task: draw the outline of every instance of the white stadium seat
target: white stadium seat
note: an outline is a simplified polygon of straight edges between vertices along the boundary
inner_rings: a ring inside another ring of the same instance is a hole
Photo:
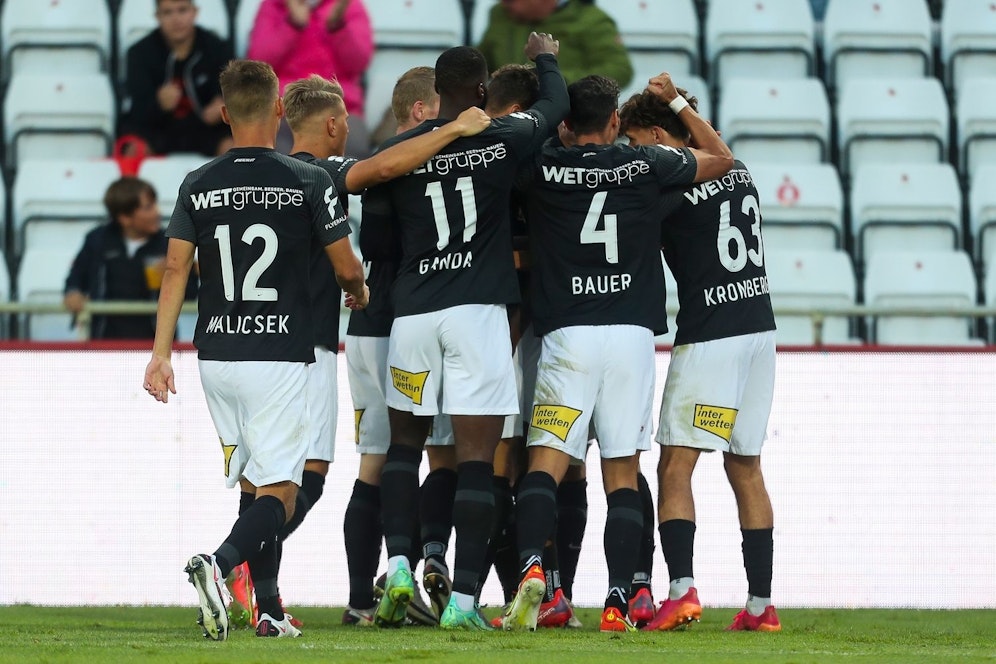
[[[103,204],[103,196],[108,186],[121,175],[117,165],[113,160],[27,160],[21,164],[13,184],[12,208],[15,245],[19,249],[24,245],[26,225],[45,220],[85,222],[106,221],[107,214]],[[80,243],[74,238],[67,247],[48,247],[53,250],[61,249],[77,251]]]
[[[949,111],[942,84],[937,78],[907,79],[869,79],[852,80],[844,85],[839,95],[837,110],[838,143],[842,175],[849,176],[861,163],[876,162],[904,163],[913,162],[937,162],[946,158],[949,136]]]
[[[986,275],[996,271],[992,269],[996,256],[996,189],[993,185],[996,180],[996,163],[990,163],[979,167],[971,177],[969,196],[969,225],[972,235],[976,260]]]
[[[961,246],[962,197],[956,172],[950,164],[893,164],[878,163],[863,165],[855,175],[851,196],[851,218],[857,257],[867,262],[872,255],[880,251],[897,251],[931,249],[953,250]]]
[[[634,70],[655,70],[654,75],[666,70],[677,80],[684,80],[687,75],[696,74],[700,71],[698,47],[700,30],[693,0],[670,0],[666,3],[647,0],[613,0],[598,4],[615,22],[623,42],[629,52]],[[640,89],[646,85],[645,76]]]
[[[819,163],[827,159],[830,136],[830,109],[823,83],[817,78],[793,79],[759,79],[737,78],[729,81],[723,88],[719,106],[719,128],[736,156],[749,165],[754,162],[764,161]]]
[[[5,303],[11,301],[11,286],[10,275],[4,253],[0,250],[0,303]],[[0,338],[7,338],[9,333],[8,326],[8,320],[9,316],[6,314],[0,314]]]
[[[828,83],[832,88],[839,88],[850,79],[871,76],[908,77],[923,77],[931,71],[933,42],[932,24],[926,0],[831,0],[823,22],[823,51]]]
[[[788,164],[765,162],[754,162],[747,165],[758,191],[763,220],[764,246],[769,250],[792,249],[812,249],[833,250],[843,247],[843,195],[840,180],[835,167],[831,164]]]
[[[904,252],[878,252],[869,260],[864,283],[864,300],[866,304],[878,307],[900,307],[951,308],[975,306],[977,286],[970,259],[964,251],[925,250]],[[875,343],[887,345],[920,345],[945,346],[978,345],[982,342],[970,335],[974,320],[963,316],[878,316],[873,325]]]
[[[850,256],[842,250],[784,250],[765,252],[765,264],[773,307],[827,308],[853,306],[856,299],[856,279]],[[817,342],[813,320],[809,315],[776,315],[776,338],[778,345],[811,345]],[[845,316],[828,316],[823,322],[821,344],[849,344],[858,341],[851,336],[849,319]]]
[[[264,0],[239,0],[237,8],[234,16],[234,27],[233,44],[236,57],[245,57],[248,49],[249,38],[260,6]]]
[[[62,303],[65,281],[78,248],[72,250],[36,249],[25,253],[20,262],[17,279],[18,301],[28,303]],[[77,331],[71,327],[72,317],[69,313],[22,315],[20,328],[22,336],[33,341],[73,341],[79,338]]]
[[[2,44],[3,79],[7,81],[14,72],[98,73],[107,70],[111,46],[111,18],[106,2],[84,2],[80,0],[60,2],[42,2],[38,0],[5,0],[0,17]]]
[[[119,77],[123,81],[125,76],[127,49],[136,42],[143,38],[150,32],[158,28],[158,23],[155,17],[155,2],[148,0],[122,0],[117,12],[117,21]],[[197,25],[214,32],[223,39],[228,39],[230,35],[229,18],[225,0],[194,0],[198,11]]]
[[[768,78],[804,78],[814,75],[814,24],[810,0],[765,0],[761,2],[746,2],[742,0],[710,0],[706,22],[706,47],[713,86],[721,90],[732,77],[756,77],[760,71]]]
[[[941,56],[944,64],[946,84],[956,100],[968,78],[996,76],[996,5],[990,0],[945,0],[941,20]]]
[[[961,173],[968,179],[981,164],[996,163],[996,74],[992,77],[967,79],[956,100],[956,114]]]
[[[18,74],[12,78],[6,94],[4,108],[4,125],[8,166],[16,168],[18,161],[25,159],[57,157],[101,157],[109,155],[115,124],[115,107],[114,96],[108,76],[99,74],[53,75]]]
[[[196,154],[172,154],[161,157],[151,157],[142,161],[137,176],[151,183],[156,191],[161,214],[165,221],[171,217],[176,202],[179,186],[188,173],[198,168],[208,162],[211,158]]]
[[[399,48],[432,49],[438,51],[464,43],[463,13],[458,0],[377,0],[367,4],[374,33],[374,41],[378,48],[390,47]]]

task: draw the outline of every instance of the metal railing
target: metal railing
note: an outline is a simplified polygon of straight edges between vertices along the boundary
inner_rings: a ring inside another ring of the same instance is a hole
[[[935,317],[996,318],[996,306],[934,307],[912,306],[876,306],[856,305],[821,307],[791,306],[773,306],[775,316],[808,316],[813,324],[815,346],[823,345],[823,328],[827,319],[840,317],[869,318],[888,316],[931,318]],[[106,301],[102,302],[88,302],[77,316],[76,325],[79,341],[87,341],[89,337],[90,321],[94,315],[145,315],[156,314],[157,302]],[[69,313],[61,303],[0,302],[0,314],[64,314]],[[197,313],[197,302],[188,301],[183,304],[181,313]],[[669,302],[667,308],[669,314],[674,315],[678,310],[676,303]]]

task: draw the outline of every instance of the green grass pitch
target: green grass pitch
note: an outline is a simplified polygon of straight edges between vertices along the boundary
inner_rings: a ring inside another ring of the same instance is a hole
[[[250,630],[233,631],[226,643],[205,640],[195,622],[195,607],[72,607],[0,606],[4,630],[0,642],[0,662],[88,663],[93,662],[194,663],[321,662],[377,664],[403,661],[448,662],[463,664],[577,664],[581,662],[643,662],[647,664],[857,662],[996,662],[996,611],[838,610],[788,609],[779,611],[784,631],[773,634],[723,632],[736,610],[705,607],[702,621],[684,631],[667,633],[599,634],[597,609],[579,609],[584,630],[541,630],[536,633],[452,633],[436,629],[411,627],[395,630],[361,629],[340,626],[341,609],[300,607],[295,613],[306,623],[300,639],[257,639]]]

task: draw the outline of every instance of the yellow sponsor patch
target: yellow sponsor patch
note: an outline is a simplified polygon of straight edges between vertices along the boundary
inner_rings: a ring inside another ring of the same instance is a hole
[[[430,371],[415,373],[402,370],[392,366],[390,367],[392,378],[392,382],[395,389],[410,398],[415,405],[422,405],[423,391],[425,382]]]
[[[700,404],[695,404],[693,427],[715,434],[729,443],[730,442],[738,411],[736,409]]]
[[[565,443],[570,430],[582,411],[565,406],[553,405],[542,405],[538,404],[534,406],[530,426],[549,432]]]
[[[226,478],[230,472],[230,463],[235,450],[237,449],[237,445],[226,445],[223,440],[224,439],[219,438],[223,452],[224,460],[224,471]]]
[[[355,442],[358,445],[360,442],[360,423],[363,415],[366,409],[354,409],[354,420]]]

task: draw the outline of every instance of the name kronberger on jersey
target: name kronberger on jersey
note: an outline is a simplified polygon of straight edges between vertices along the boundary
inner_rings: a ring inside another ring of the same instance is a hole
[[[287,206],[301,207],[304,203],[304,192],[299,189],[292,189],[281,187],[244,186],[224,188],[189,194],[195,210],[200,210],[210,208],[231,207],[237,210],[243,210],[249,205],[255,205],[267,209],[274,207],[279,211]]]
[[[543,176],[545,181],[569,185],[583,185],[591,189],[596,188],[604,184],[625,184],[632,181],[635,177],[649,173],[652,167],[644,160],[635,160],[609,169],[542,165]]]
[[[632,282],[632,275],[628,273],[590,276],[571,276],[571,288],[574,295],[608,294],[621,292],[628,289]]]
[[[748,185],[752,184],[752,179],[750,173],[744,169],[736,169],[729,172],[721,178],[704,182],[684,192],[684,197],[694,205],[709,199],[712,196],[720,193],[724,191],[731,191],[738,185]]]
[[[226,315],[212,316],[206,327],[206,333],[236,334],[246,335],[251,334],[289,334],[288,322],[290,315],[282,314],[273,314],[269,315],[258,315],[252,316]]]
[[[703,289],[706,306],[713,306],[768,294],[769,290],[768,280],[766,275],[740,281]]]
[[[508,151],[504,143],[497,143],[486,147],[445,154],[436,155],[422,166],[415,169],[412,174],[423,174],[434,173],[444,176],[448,175],[452,169],[465,169],[473,172],[477,167],[488,168],[493,162],[504,160],[508,155]]]
[[[431,259],[422,259],[419,263],[419,274],[426,274],[431,271],[446,270],[463,269],[471,267],[473,256],[471,251],[464,252],[455,252],[442,256],[438,256]]]

